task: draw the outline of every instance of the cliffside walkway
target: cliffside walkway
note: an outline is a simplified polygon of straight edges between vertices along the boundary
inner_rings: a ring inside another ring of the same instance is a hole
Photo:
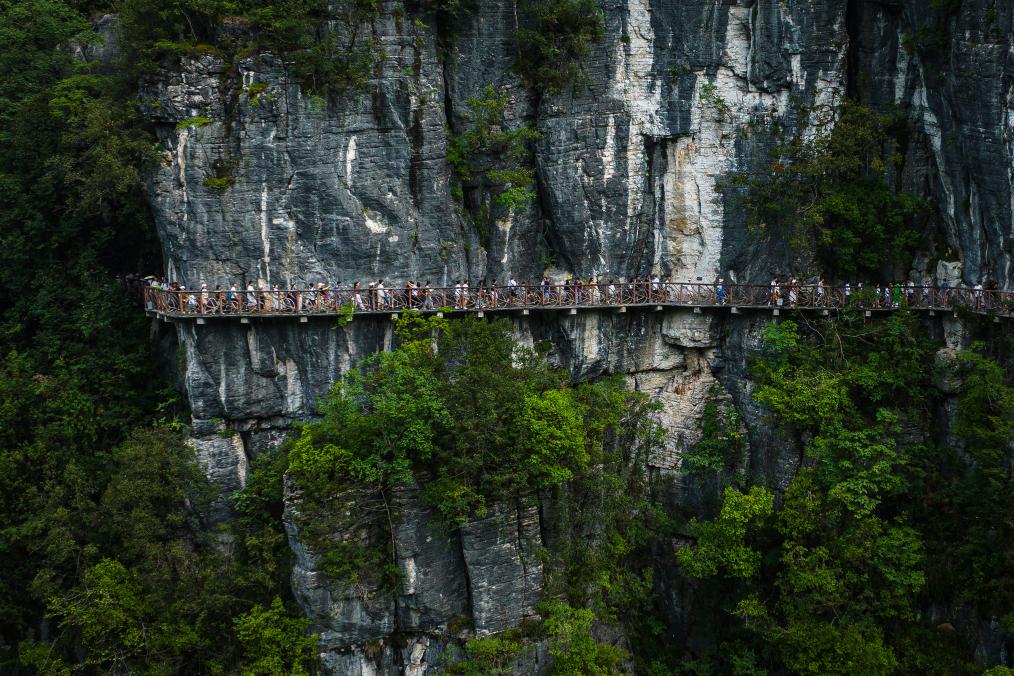
[[[557,285],[528,285],[490,289],[434,288],[405,289],[317,288],[280,290],[165,290],[150,285],[143,288],[144,305],[149,314],[166,320],[193,319],[203,324],[209,318],[238,318],[245,323],[252,318],[297,318],[305,322],[312,316],[395,316],[404,311],[471,313],[483,316],[486,312],[499,313],[565,312],[572,315],[583,309],[608,309],[621,314],[629,308],[661,309],[680,306],[700,313],[704,308],[727,309],[734,314],[750,310],[779,314],[790,309],[827,314],[853,305],[863,309],[868,316],[905,307],[930,313],[956,311],[960,308],[997,318],[1014,316],[1014,292],[979,290],[964,288],[902,287],[900,295],[892,294],[890,299],[872,289],[806,286],[776,288],[766,285],[660,284],[638,283],[587,285],[581,287]]]

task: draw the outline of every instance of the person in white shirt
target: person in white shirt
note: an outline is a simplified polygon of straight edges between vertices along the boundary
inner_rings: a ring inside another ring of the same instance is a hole
[[[514,277],[515,276],[511,276],[508,282],[508,303],[513,304],[517,302],[518,294],[518,284]]]

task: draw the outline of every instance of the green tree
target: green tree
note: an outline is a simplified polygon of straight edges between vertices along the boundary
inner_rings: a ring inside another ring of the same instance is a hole
[[[794,435],[804,452],[804,461],[776,511],[770,493],[756,486],[746,495],[727,488],[720,515],[715,520],[689,524],[696,544],[677,553],[685,571],[693,577],[706,578],[718,575],[739,581],[728,588],[725,605],[742,623],[727,636],[737,639],[744,628],[772,667],[802,673],[892,673],[899,663],[895,634],[913,621],[913,606],[926,583],[924,539],[900,508],[910,487],[908,469],[910,454],[920,451],[901,431],[918,425],[927,402],[929,344],[916,338],[913,317],[899,315],[873,325],[863,325],[858,317],[804,331],[791,320],[767,327],[764,348],[754,364],[755,398],[772,413],[772,420]]]
[[[309,619],[291,617],[284,607],[280,598],[275,597],[268,608],[258,605],[235,620],[236,634],[243,648],[243,660],[240,667],[242,673],[263,676],[303,676],[310,673],[308,666],[312,661],[316,645],[317,635],[308,634]]]
[[[770,162],[756,171],[737,175],[732,184],[741,188],[749,227],[759,235],[784,239],[803,252],[815,254],[824,266],[835,273],[877,272],[885,262],[907,263],[920,239],[920,219],[927,206],[915,196],[894,189],[888,182],[889,170],[898,168],[902,160],[895,152],[905,123],[898,118],[877,112],[857,102],[847,100],[837,105],[831,105],[815,110],[800,110],[801,117],[811,121],[791,137],[781,136],[771,151]]]

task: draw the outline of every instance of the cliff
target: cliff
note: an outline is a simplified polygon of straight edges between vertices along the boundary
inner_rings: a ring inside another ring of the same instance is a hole
[[[184,58],[144,84],[142,104],[162,143],[163,163],[148,176],[148,191],[170,276],[187,284],[361,282],[379,278],[453,284],[458,278],[535,280],[544,272],[625,277],[656,272],[680,280],[699,277],[764,283],[774,273],[818,271],[779,241],[750,237],[737,202],[721,188],[731,173],[762,164],[777,132],[800,129],[799,106],[833,105],[848,93],[878,106],[903,108],[911,124],[895,185],[929,199],[936,211],[926,228],[935,244],[898,275],[932,276],[936,260],[958,261],[965,282],[989,275],[1007,289],[1014,281],[1012,122],[1010,35],[1014,13],[1008,3],[968,0],[959,13],[938,19],[947,40],[933,50],[916,40],[926,12],[923,1],[621,0],[604,2],[606,35],[581,62],[581,85],[545,95],[525,87],[514,72],[518,6],[504,0],[489,0],[458,26],[447,54],[435,29],[389,10],[368,28],[384,50],[365,94],[309,97],[278,55],[260,54],[230,64],[212,55]],[[395,544],[404,581],[395,595],[336,590],[320,573],[289,522],[297,564],[292,576],[296,596],[321,632],[325,662],[334,673],[426,673],[439,663],[463,618],[479,634],[507,628],[532,612],[542,574],[529,549],[541,544],[540,511],[533,503],[508,506],[448,538],[434,536],[433,515],[407,490]],[[344,328],[313,318],[308,324],[280,321],[177,324],[197,446],[211,473],[229,489],[243,484],[248,458],[279,442],[292,422],[310,417],[330,385],[361,358],[392,343],[391,322],[360,318]],[[581,379],[616,372],[660,400],[670,436],[666,453],[652,461],[656,472],[669,473],[679,494],[679,455],[696,439],[703,405],[715,384],[740,407],[750,438],[749,471],[786,486],[799,459],[782,445],[751,402],[744,355],[759,341],[760,321],[734,317],[721,323],[704,316],[673,312],[518,319],[517,332],[525,341],[552,340],[551,359]],[[469,100],[489,85],[509,94],[507,126],[535,128],[536,198],[519,208],[492,208],[478,228],[454,193],[447,138],[470,125]],[[215,435],[223,425],[240,433],[228,439]],[[541,657],[519,670],[535,671]]]

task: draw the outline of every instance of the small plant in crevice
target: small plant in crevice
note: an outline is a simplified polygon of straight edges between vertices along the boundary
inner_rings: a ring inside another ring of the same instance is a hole
[[[267,82],[257,82],[251,84],[244,88],[244,92],[248,95],[250,103],[256,106],[262,102],[269,102],[273,101],[273,96],[267,92],[270,86]]]
[[[211,124],[211,119],[205,116],[195,116],[179,122],[175,125],[178,132],[191,127],[198,128],[202,128]]]
[[[232,159],[226,159],[218,158],[211,164],[214,171],[214,176],[205,177],[201,184],[212,190],[223,191],[232,187],[236,183],[236,178],[233,173],[238,164],[238,160]]]
[[[700,99],[701,103],[711,108],[719,118],[723,120],[727,118],[731,112],[731,108],[727,101],[718,93],[717,86],[711,82],[706,81],[701,84],[700,95]]]

